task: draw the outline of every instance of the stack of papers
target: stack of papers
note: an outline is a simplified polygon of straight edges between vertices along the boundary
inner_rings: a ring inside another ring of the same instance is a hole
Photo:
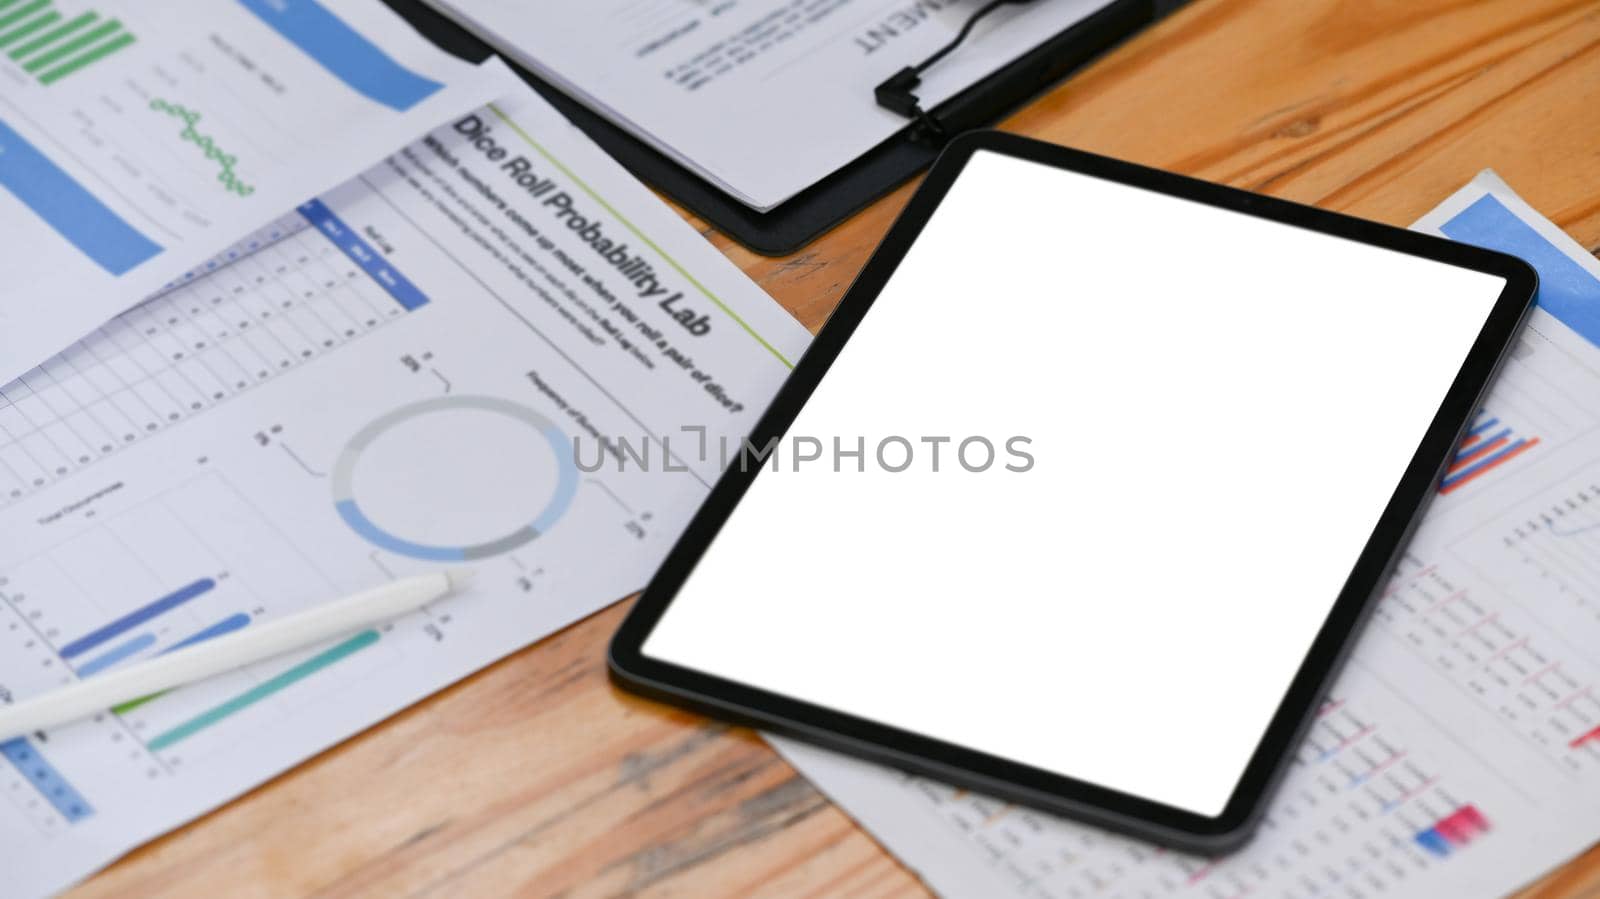
[[[1253,843],[1234,855],[1213,859],[1188,857],[1080,824],[769,736],[780,752],[937,891],[947,895],[1060,899],[1088,897],[1366,897],[1401,896],[1499,897],[1583,852],[1600,832],[1600,539],[1600,263],[1487,172],[1420,221],[1416,229],[1516,254],[1536,266],[1542,279],[1538,308],[1442,482],[1441,491],[1388,587],[1348,667],[1321,711]],[[1073,738],[1069,707],[1058,711],[1063,739]],[[1166,750],[1181,759],[1185,735],[1173,732]]]
[[[686,3],[681,0],[587,0],[581,3],[533,4],[486,0],[429,0],[493,46],[756,211],[767,211],[831,174],[906,127],[907,119],[877,106],[872,89],[898,70],[921,62],[952,41],[982,2],[971,0],[930,3],[901,0],[729,0],[713,3]],[[980,22],[960,49],[927,70],[916,94],[929,110],[1101,8],[1105,0],[1040,0],[1001,9]]]
[[[0,844],[6,897],[45,896],[490,662],[642,587],[719,473],[720,447],[746,435],[810,336],[674,213],[495,62],[475,69],[438,53],[375,2],[293,0],[136,4],[128,0],[0,0],[1,61],[0,219],[7,240],[0,358],[17,378],[0,387],[0,702],[14,701],[316,605],[396,577],[465,562],[478,572],[471,590],[381,626],[0,745]]]

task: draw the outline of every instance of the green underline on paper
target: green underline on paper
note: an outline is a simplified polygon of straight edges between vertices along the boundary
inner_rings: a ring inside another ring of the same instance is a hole
[[[619,221],[641,241],[655,252],[683,277],[743,329],[786,367],[792,370],[795,364],[765,339],[746,321],[701,283],[671,256],[667,253],[574,172],[554,156],[493,104],[487,107],[521,138]]]

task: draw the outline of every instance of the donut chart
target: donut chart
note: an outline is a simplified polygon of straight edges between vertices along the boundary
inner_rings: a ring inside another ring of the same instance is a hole
[[[352,530],[368,542],[387,551],[422,560],[441,562],[465,562],[493,557],[525,545],[549,531],[569,509],[580,481],[569,437],[545,415],[508,400],[489,396],[441,396],[400,407],[368,423],[350,439],[339,455],[330,474],[334,504],[339,515]],[[546,503],[518,527],[495,537],[462,545],[446,545],[405,537],[376,522],[361,506],[355,492],[356,476],[364,455],[378,441],[397,428],[431,416],[462,411],[485,413],[507,418],[538,433],[548,445],[555,458],[554,489]]]

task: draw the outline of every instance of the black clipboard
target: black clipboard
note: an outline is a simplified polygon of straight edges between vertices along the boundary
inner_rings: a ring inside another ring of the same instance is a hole
[[[523,80],[630,171],[749,249],[767,256],[789,255],[930,166],[947,140],[908,120],[907,127],[842,168],[766,213],[750,208],[567,95],[510,59],[505,59]],[[1114,0],[989,76],[929,111],[949,136],[992,123],[1130,36],[1184,4],[1188,0]],[[421,0],[384,0],[395,12],[444,49],[475,62],[491,56],[493,48]],[[873,103],[873,85],[862,84],[862,103]]]

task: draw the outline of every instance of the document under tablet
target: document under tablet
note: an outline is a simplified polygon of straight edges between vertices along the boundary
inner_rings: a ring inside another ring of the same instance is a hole
[[[958,178],[780,443],[777,468],[755,479],[643,644],[643,655],[1204,815],[1219,815],[1502,290],[1506,279],[979,149]]]

